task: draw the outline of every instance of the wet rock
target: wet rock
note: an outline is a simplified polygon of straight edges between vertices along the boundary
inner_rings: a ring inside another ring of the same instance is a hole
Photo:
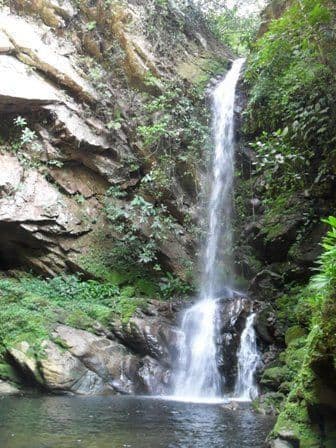
[[[255,321],[255,328],[258,335],[266,344],[272,344],[274,341],[274,329],[275,319],[274,312],[271,306],[265,306],[262,310],[258,312]]]
[[[131,318],[127,324],[120,322],[116,322],[112,323],[113,332],[125,345],[145,356],[149,356],[167,365],[171,364],[175,357],[177,352],[178,330],[172,326],[170,322],[164,318],[147,316],[142,313],[138,313],[138,315]]]
[[[144,393],[152,395],[166,395],[169,388],[170,371],[159,363],[154,359],[148,356],[147,356],[142,360],[140,369],[138,371],[138,376],[140,381],[142,385],[142,389]]]
[[[237,353],[240,342],[240,336],[245,326],[247,316],[252,312],[251,302],[247,298],[237,296],[230,299],[223,299],[219,301],[219,310],[217,319],[218,331],[217,345],[218,349],[218,357],[217,361],[219,370],[223,373],[223,376],[226,380],[225,389],[229,391],[233,390],[235,382],[237,370]]]

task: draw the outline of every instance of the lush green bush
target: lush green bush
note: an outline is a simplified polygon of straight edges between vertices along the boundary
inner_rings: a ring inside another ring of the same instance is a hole
[[[156,206],[149,202],[139,195],[135,195],[133,199],[127,203],[119,201],[122,193],[114,188],[108,190],[105,200],[105,212],[108,220],[112,227],[113,231],[119,235],[115,240],[111,253],[111,257],[115,260],[114,265],[122,269],[129,269],[130,266],[134,267],[139,266],[145,270],[146,266],[150,267],[154,267],[154,270],[161,270],[157,256],[158,248],[160,243],[167,238],[169,231],[173,234],[177,231],[176,223],[164,205]],[[141,234],[141,227],[147,228],[147,235]]]
[[[260,21],[259,15],[256,13],[254,14],[242,15],[240,8],[237,5],[233,8],[221,8],[220,10],[212,11],[208,14],[208,21],[211,29],[214,33],[216,37],[239,55],[247,53],[255,38]]]
[[[262,178],[263,187],[266,189],[266,198],[274,198],[283,191],[299,191],[305,186],[309,172],[310,161],[313,155],[311,150],[302,151],[294,146],[287,137],[287,131],[279,131],[271,133],[263,132],[259,138],[249,145],[255,151],[256,158],[253,163],[254,173]]]

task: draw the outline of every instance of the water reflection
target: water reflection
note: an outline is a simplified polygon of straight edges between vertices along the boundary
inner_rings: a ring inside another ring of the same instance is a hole
[[[218,405],[207,405],[180,403],[135,397],[49,397],[17,397],[5,398],[0,401],[0,447],[5,448],[73,448],[77,447],[94,448],[217,448],[262,448],[264,439],[273,422],[267,417],[255,414],[249,409],[242,409],[231,411]]]

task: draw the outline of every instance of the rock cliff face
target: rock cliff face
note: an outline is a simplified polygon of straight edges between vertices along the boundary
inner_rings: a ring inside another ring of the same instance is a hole
[[[151,116],[145,107],[149,99],[165,95],[164,83],[174,80],[184,86],[183,96],[190,97],[192,88],[207,74],[209,61],[220,57],[224,62],[228,54],[201,26],[196,30],[189,25],[187,17],[172,2],[161,8],[154,2],[76,2],[40,1],[12,1],[10,8],[2,8],[0,19],[0,94],[1,134],[0,214],[1,240],[0,264],[3,269],[20,268],[48,276],[69,271],[95,275],[110,256],[114,242],[122,237],[115,229],[108,227],[105,210],[106,192],[112,187],[119,195],[118,208],[127,211],[134,196],[139,194],[156,207],[164,205],[163,217],[174,221],[174,230],[167,229],[165,242],[157,243],[156,256],[166,268],[183,277],[194,253],[192,237],[183,228],[185,217],[193,217],[195,206],[195,187],[187,187],[188,177],[195,176],[189,183],[196,184],[198,175],[187,161],[180,162],[179,172],[175,172],[166,185],[155,185],[154,189],[163,191],[159,200],[148,192],[142,192],[146,175],[161,166],[164,154],[144,142],[138,129],[145,121],[144,114]],[[139,216],[128,214],[130,224],[141,241],[148,241],[151,231],[139,222]],[[159,24],[157,13],[165,18]],[[181,152],[188,142],[181,141]]]

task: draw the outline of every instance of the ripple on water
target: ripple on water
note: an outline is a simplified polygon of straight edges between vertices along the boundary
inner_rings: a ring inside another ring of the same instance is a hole
[[[81,397],[38,396],[34,397],[5,397],[0,402],[0,448],[74,448],[78,447],[93,448],[234,448],[261,448],[265,438],[273,423],[271,418],[253,413],[249,407],[242,407],[234,411],[217,404],[203,404],[176,402],[154,398],[116,396],[112,397]]]

